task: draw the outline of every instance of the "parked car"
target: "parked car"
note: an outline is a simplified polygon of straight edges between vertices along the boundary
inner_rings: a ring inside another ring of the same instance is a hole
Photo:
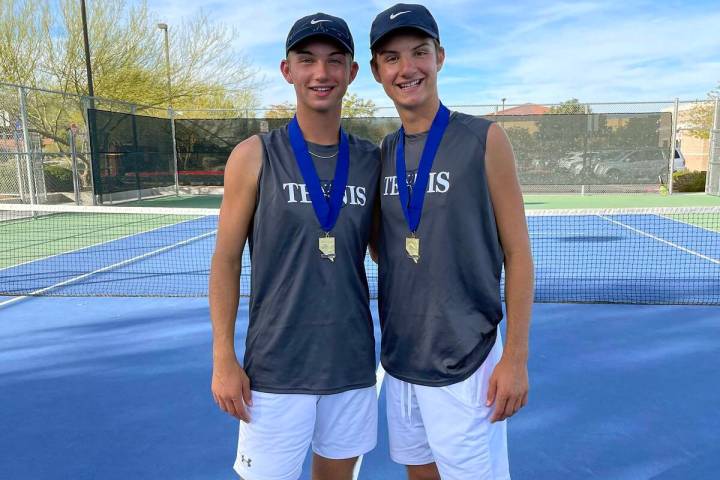
[[[593,175],[606,180],[610,183],[636,183],[640,181],[646,181],[652,183],[659,182],[666,183],[669,163],[667,149],[659,148],[646,148],[619,152],[611,157],[600,160],[596,163],[593,169]],[[680,170],[685,168],[685,160],[680,151],[675,148],[675,158],[673,164],[673,170]]]

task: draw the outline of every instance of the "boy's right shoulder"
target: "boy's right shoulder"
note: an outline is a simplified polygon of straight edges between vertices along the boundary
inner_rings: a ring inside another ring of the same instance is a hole
[[[235,146],[230,154],[225,167],[225,182],[227,183],[229,179],[228,177],[235,178],[239,176],[254,175],[259,175],[260,167],[262,165],[263,151],[264,150],[263,141],[259,135],[252,135]]]
[[[229,161],[241,161],[246,157],[253,156],[259,153],[262,153],[263,145],[263,140],[260,136],[264,134],[256,134],[247,138],[235,146],[230,154]]]

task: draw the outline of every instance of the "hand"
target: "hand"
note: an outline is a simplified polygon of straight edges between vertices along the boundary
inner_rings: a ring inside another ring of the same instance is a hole
[[[496,405],[490,420],[493,423],[504,420],[515,414],[527,404],[529,387],[527,367],[527,363],[522,360],[514,360],[503,355],[494,370],[490,378],[486,406]]]
[[[220,409],[238,419],[250,423],[250,417],[246,406],[252,406],[250,384],[249,378],[239,364],[236,359],[230,359],[226,360],[215,360],[213,365],[212,384],[212,392],[215,402],[219,405]]]

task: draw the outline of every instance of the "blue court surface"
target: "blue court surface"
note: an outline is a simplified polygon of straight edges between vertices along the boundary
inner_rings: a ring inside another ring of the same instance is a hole
[[[536,273],[536,301],[544,303],[565,303],[720,304],[720,209],[686,209],[637,213],[624,212],[583,214],[528,211],[528,222]],[[207,296],[207,279],[217,226],[217,215],[185,216],[138,214],[51,215],[21,222],[0,222],[0,293],[23,296],[29,292],[46,292],[52,295],[150,296]],[[368,258],[366,264],[372,297],[376,297],[377,268]],[[249,258],[248,254],[244,261],[242,293],[249,294]]]
[[[35,298],[0,307],[0,479],[231,479],[238,422],[217,409],[210,394],[211,338],[207,299]],[[556,304],[539,304],[534,307],[530,363],[531,403],[508,423],[511,471],[513,479],[712,479],[720,477],[720,307]],[[367,480],[404,479],[404,470],[389,460],[382,391],[379,446],[363,458],[358,478]],[[243,299],[237,325],[238,352],[242,356],[248,304]],[[307,462],[302,479],[310,479]]]

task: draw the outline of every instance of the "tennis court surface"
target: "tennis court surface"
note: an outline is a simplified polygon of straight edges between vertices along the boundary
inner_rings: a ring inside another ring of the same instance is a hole
[[[0,205],[0,274],[0,294],[16,296],[37,295],[75,296],[206,296],[209,267],[217,225],[218,209],[190,209]],[[536,268],[536,302],[683,304],[720,304],[720,207],[685,207],[680,208],[560,210],[527,210],[528,222]],[[243,268],[241,294],[249,295],[249,257],[246,252]],[[368,259],[367,268],[372,297],[376,296],[377,268]]]
[[[236,422],[217,410],[210,394],[211,340],[207,304],[207,277],[217,221],[217,210],[28,207],[0,205],[0,332],[0,450],[0,478],[144,478],[231,479],[236,436]],[[720,208],[679,208],[527,211],[537,271],[537,295],[531,335],[531,403],[508,424],[513,479],[603,478],[622,479],[714,478],[720,469],[719,418],[712,409],[720,403],[717,375],[720,363]],[[382,390],[379,446],[362,459],[358,479],[404,479],[403,470],[389,460],[384,419]],[[243,299],[238,317],[237,352],[242,356],[248,304]],[[368,265],[371,293],[376,293],[374,267]],[[241,292],[249,292],[248,271],[244,271]],[[378,340],[377,305],[372,302]]]

